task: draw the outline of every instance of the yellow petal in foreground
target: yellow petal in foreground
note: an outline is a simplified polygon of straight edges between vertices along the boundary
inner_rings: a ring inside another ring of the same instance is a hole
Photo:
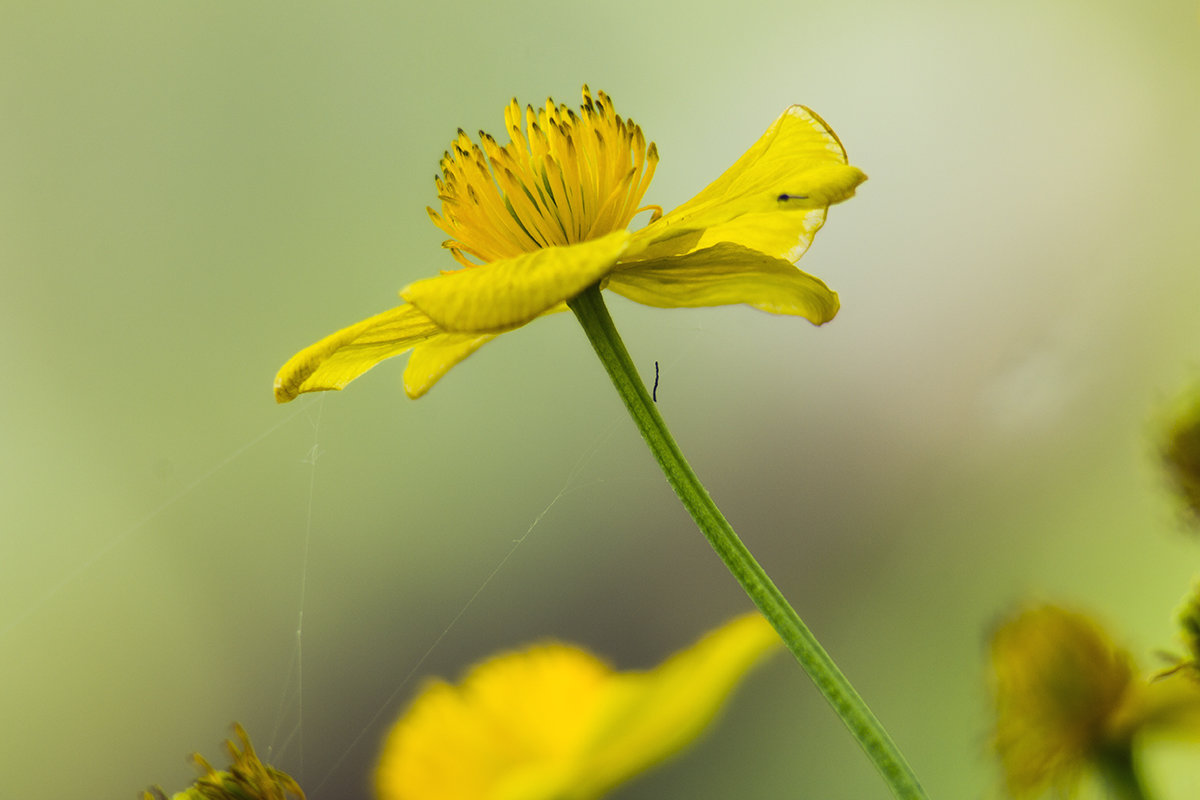
[[[379,800],[587,800],[595,798],[686,746],[704,729],[734,686],[779,640],[758,613],[737,618],[648,672],[618,672],[586,651],[559,643],[543,644],[492,658],[474,667],[458,686],[439,681],[428,684],[388,735],[375,776]]]
[[[402,297],[427,315],[444,331],[456,333],[500,333],[520,326],[575,296],[610,272],[628,243],[629,233],[622,230],[582,243],[546,248],[481,266],[467,268],[416,282],[401,291]]]
[[[286,402],[305,392],[340,389],[383,360],[403,353],[441,333],[440,329],[426,316],[412,306],[404,305],[376,315],[335,333],[304,349],[289,359],[277,373],[274,390],[277,402]]]

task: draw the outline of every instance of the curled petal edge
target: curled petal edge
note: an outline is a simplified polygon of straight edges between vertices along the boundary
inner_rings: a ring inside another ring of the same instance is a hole
[[[800,316],[819,326],[833,319],[840,307],[838,295],[819,279],[797,268],[789,261],[726,242],[687,254],[639,262],[609,276],[606,288],[636,302],[656,307],[703,307],[738,304],[745,304],[768,313]]]
[[[277,402],[286,403],[307,392],[341,389],[383,360],[402,354],[442,333],[435,323],[411,305],[401,305],[331,334],[297,353],[285,363],[275,377],[274,395]]]

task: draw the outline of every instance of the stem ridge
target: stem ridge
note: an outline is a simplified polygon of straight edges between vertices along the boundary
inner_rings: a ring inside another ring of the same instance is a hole
[[[885,729],[730,526],[683,455],[639,375],[615,327],[597,283],[568,302],[630,414],[674,491],[720,558],[775,630],[868,756],[898,800],[924,800],[928,798],[917,777]]]

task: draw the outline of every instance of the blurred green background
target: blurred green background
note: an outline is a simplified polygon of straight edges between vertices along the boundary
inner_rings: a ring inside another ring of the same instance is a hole
[[[185,755],[198,749],[217,762],[231,720],[243,721],[260,750],[302,779],[311,800],[369,797],[368,771],[382,733],[425,674],[455,675],[484,654],[550,635],[583,643],[625,667],[646,667],[749,605],[671,495],[570,315],[548,318],[488,345],[417,403],[403,397],[400,360],[381,365],[347,392],[274,405],[273,372],[300,346],[392,304],[400,286],[452,264],[427,216],[438,159],[458,128],[499,132],[507,100],[577,102],[581,83],[603,90],[657,142],[663,159],[646,201],[672,208],[718,175],[792,102],[816,109],[872,179],[831,217],[802,265],[841,292],[843,312],[823,329],[741,308],[660,312],[611,297],[611,310],[644,373],[660,362],[659,404],[700,475],[748,543],[892,731],[935,798],[997,797],[996,772],[988,759],[982,642],[995,617],[1030,596],[1096,610],[1149,667],[1154,649],[1175,646],[1172,614],[1200,566],[1200,541],[1185,531],[1154,460],[1155,419],[1200,372],[1200,16],[1195,2],[910,2],[588,3],[37,3],[8,0],[0,27],[0,328],[3,332],[0,481],[0,798],[132,797],[150,782],[177,791],[193,777]],[[802,673],[781,654],[748,681],[710,736],[689,753],[617,793],[619,797],[886,798],[883,785]]]

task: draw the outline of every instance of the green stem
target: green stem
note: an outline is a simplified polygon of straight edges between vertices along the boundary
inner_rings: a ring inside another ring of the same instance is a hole
[[[723,562],[776,631],[875,765],[897,798],[904,800],[926,800],[927,796],[916,776],[884,728],[729,525],[682,454],[639,375],[611,319],[598,286],[593,286],[567,303],[580,322],[618,392],[673,489]]]

